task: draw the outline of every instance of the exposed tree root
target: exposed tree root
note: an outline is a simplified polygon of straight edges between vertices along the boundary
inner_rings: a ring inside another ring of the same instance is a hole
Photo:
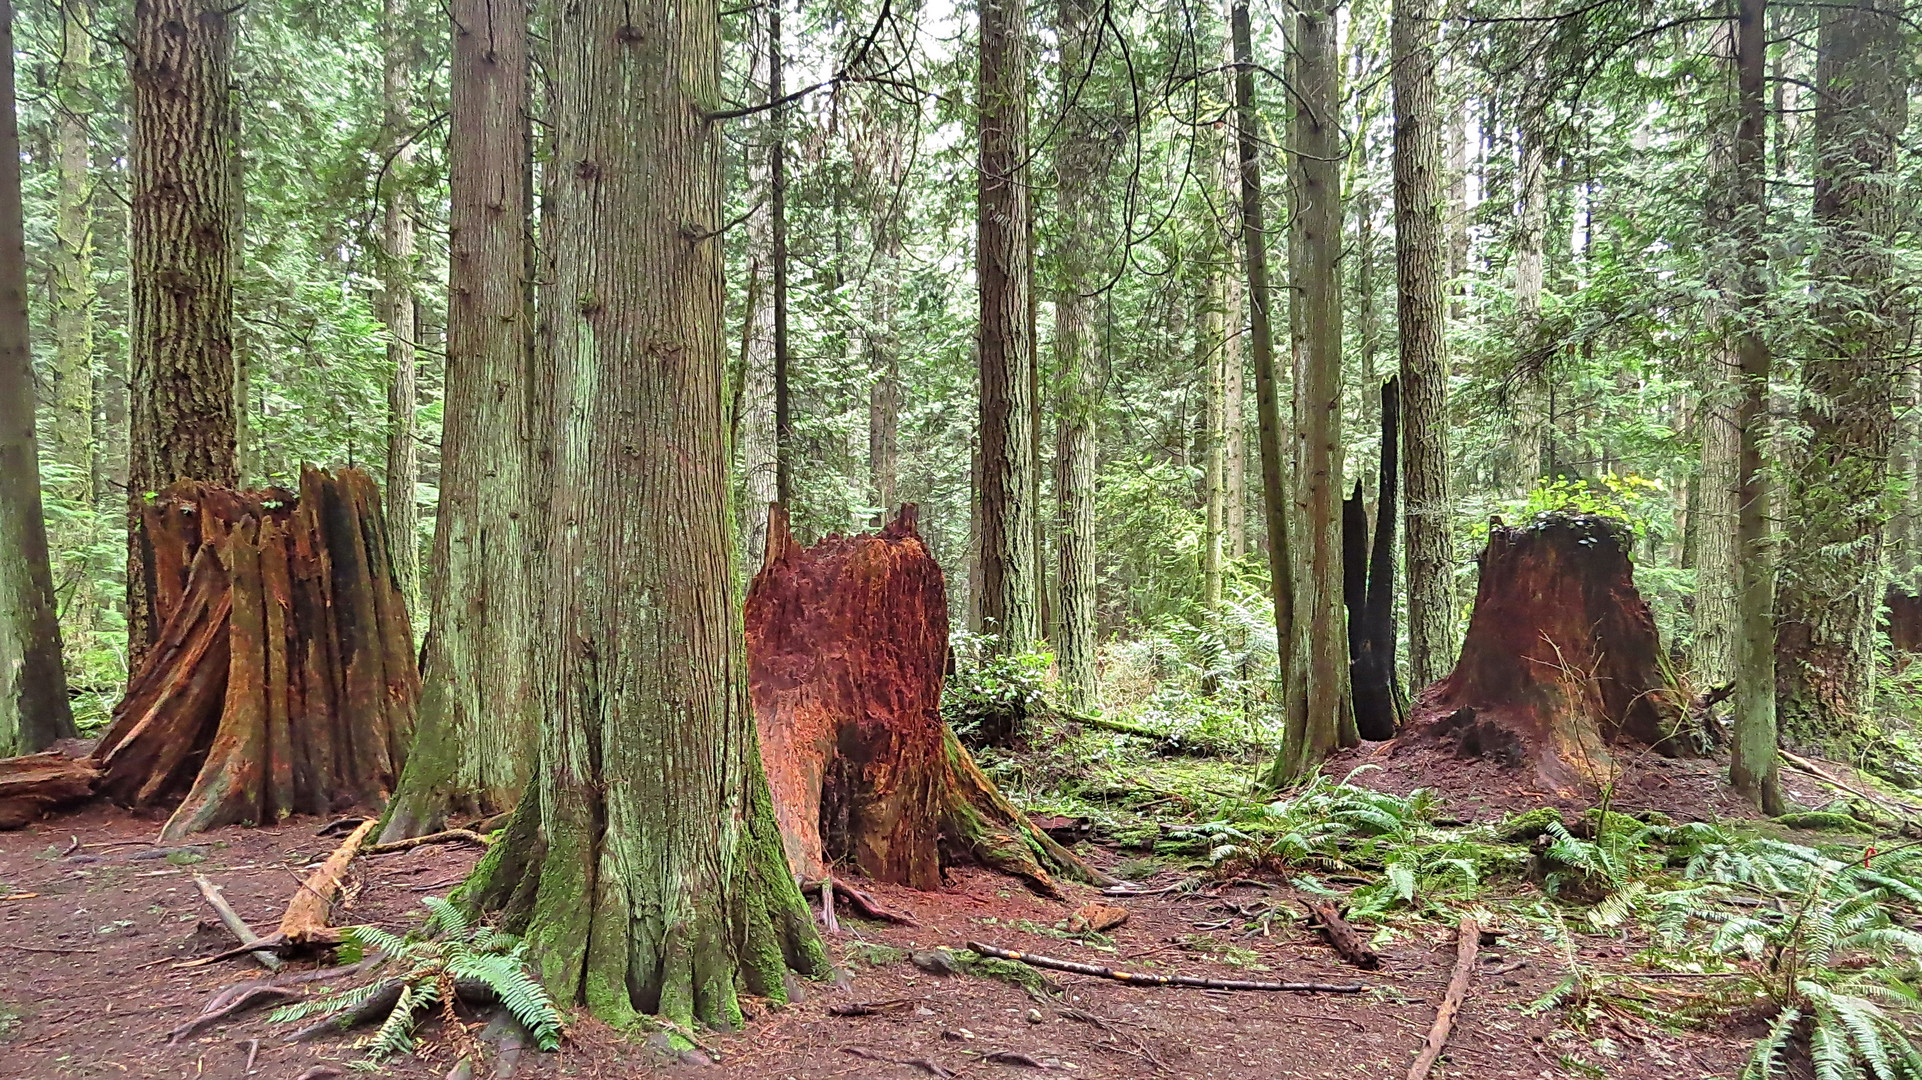
[[[371,845],[365,849],[368,854],[383,854],[407,850],[426,845],[455,842],[469,843],[482,848],[490,847],[491,841],[485,836],[472,830],[461,828],[454,828],[424,835]]]
[[[910,915],[887,906],[870,894],[849,885],[844,879],[830,878],[833,893],[847,902],[859,914],[866,918],[903,926],[919,926],[918,922]],[[804,892],[812,894],[821,889],[825,882],[802,880],[801,885]]]
[[[205,1012],[173,1029],[168,1040],[168,1046],[177,1045],[220,1022],[251,1010],[269,1005],[278,1005],[303,998],[304,992],[290,987],[267,984],[256,984],[217,1010]]]
[[[1309,992],[1347,994],[1363,992],[1370,988],[1365,983],[1288,982],[1257,980],[1234,980],[1134,972],[1020,952],[970,940],[967,947],[981,955],[1023,963],[1033,967],[1105,978],[1132,984],[1231,990]]]

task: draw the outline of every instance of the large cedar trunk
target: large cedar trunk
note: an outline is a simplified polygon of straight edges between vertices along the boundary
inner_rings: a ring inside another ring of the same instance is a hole
[[[994,787],[941,719],[939,708],[947,651],[948,615],[942,574],[916,530],[912,504],[877,534],[830,537],[805,550],[794,543],[781,507],[771,509],[767,557],[747,596],[746,617],[750,683],[763,756],[787,857],[796,874],[816,878],[838,864],[872,878],[928,890],[940,888],[942,858],[966,858],[1016,876],[1044,894],[1058,895],[1054,874],[1095,881],[1100,876],[1029,823]]]
[[[411,736],[418,688],[409,619],[396,583],[375,484],[357,469],[330,473],[305,468],[299,495],[278,488],[244,493],[183,480],[142,505],[143,531],[150,551],[159,634],[93,753],[101,793],[137,808],[183,798],[161,833],[167,839],[224,824],[269,822],[294,813],[322,813],[384,802],[398,774]]]
[[[1686,717],[1662,671],[1657,630],[1648,607],[1635,588],[1628,552],[1631,538],[1619,521],[1584,514],[1550,513],[1520,527],[1494,526],[1480,561],[1480,583],[1467,635],[1453,673],[1420,693],[1400,742],[1405,745],[1451,745],[1461,757],[1491,758],[1513,769],[1530,769],[1547,791],[1560,795],[1593,795],[1610,781],[1614,768],[1611,747],[1651,748],[1669,757],[1689,749],[1682,730]]]

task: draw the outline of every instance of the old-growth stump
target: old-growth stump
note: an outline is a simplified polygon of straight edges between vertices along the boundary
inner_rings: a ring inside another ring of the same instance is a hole
[[[915,528],[915,508],[909,505],[877,534],[829,537],[804,550],[793,540],[784,510],[772,509],[764,564],[748,594],[745,615],[751,691],[764,763],[789,864],[803,877],[818,878],[838,865],[875,879],[930,890],[940,888],[942,859],[968,859],[1023,879],[1035,890],[1055,895],[1054,874],[1095,881],[1101,876],[1034,826],[996,789],[942,720],[939,709],[947,650],[948,616],[942,574]]]
[[[167,839],[225,824],[270,822],[294,813],[323,813],[384,802],[403,764],[419,689],[408,611],[394,581],[378,491],[367,474],[352,468],[333,472],[304,468],[299,494],[275,488],[245,493],[184,480],[149,500],[143,511],[159,634],[92,755],[100,791],[127,806],[146,807],[181,799],[161,833]]]
[[[1452,747],[1460,757],[1491,759],[1513,769],[1530,771],[1550,793],[1592,797],[1615,777],[1615,754],[1652,749],[1669,757],[1689,750],[1685,714],[1662,669],[1657,628],[1633,581],[1628,528],[1611,518],[1555,511],[1541,515],[1524,527],[1493,526],[1480,560],[1480,578],[1473,613],[1458,662],[1449,676],[1420,693],[1398,745]]]

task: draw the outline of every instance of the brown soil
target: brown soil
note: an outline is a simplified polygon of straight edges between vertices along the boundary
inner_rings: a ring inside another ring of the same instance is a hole
[[[812,984],[805,1002],[757,1015],[744,1030],[707,1039],[723,1058],[716,1067],[660,1066],[643,1047],[589,1021],[576,1023],[562,1052],[527,1056],[514,1076],[537,1077],[898,1078],[931,1076],[917,1058],[961,1076],[1017,1076],[1038,1070],[981,1060],[993,1051],[1017,1051],[1069,1078],[1399,1078],[1421,1042],[1453,963],[1452,927],[1411,923],[1382,947],[1382,971],[1348,970],[1296,915],[1302,904],[1289,888],[1249,884],[1117,900],[1133,914],[1104,948],[1043,933],[1095,893],[1075,885],[1066,904],[1046,900],[990,872],[961,868],[939,894],[873,884],[876,897],[917,917],[919,928],[870,925],[844,912],[831,948],[850,973],[843,988]],[[180,1047],[164,1046],[165,1034],[225,986],[260,975],[245,958],[182,971],[173,964],[232,945],[192,886],[192,873],[205,873],[256,929],[274,926],[306,867],[334,847],[307,818],[270,828],[220,828],[196,838],[196,852],[163,857],[149,844],[159,823],[98,805],[0,837],[0,1078],[64,1077],[241,1078],[249,1039],[260,1040],[255,1076],[292,1080],[317,1063],[342,1065],[359,1057],[346,1040],[288,1047],[262,1013],[242,1017]],[[1521,1010],[1563,977],[1558,952],[1523,926],[1489,948],[1437,1077],[1573,1077],[1557,1059],[1576,1055],[1618,1078],[1733,1076],[1745,1047],[1737,1032],[1697,1031],[1679,1037],[1623,1016],[1577,1035],[1554,1013],[1528,1017]],[[912,949],[961,946],[968,939],[1098,964],[1233,978],[1366,980],[1377,993],[1343,997],[1139,987],[1063,973],[1048,976],[1066,992],[1061,1002],[1036,1000],[1008,983],[962,975],[936,977],[902,960],[873,967],[860,961],[866,942]],[[468,847],[437,846],[359,860],[338,922],[372,922],[401,931],[414,924],[422,895],[444,895],[476,859]],[[394,1063],[389,1075],[441,1078],[450,1068],[437,1020],[422,1026],[431,1057]],[[1636,944],[1616,936],[1584,940],[1581,961],[1596,968],[1626,970]],[[831,1005],[903,1000],[900,1011],[869,1017],[834,1017]],[[1279,905],[1265,935],[1244,928]],[[1064,1005],[1101,1020],[1074,1019]]]

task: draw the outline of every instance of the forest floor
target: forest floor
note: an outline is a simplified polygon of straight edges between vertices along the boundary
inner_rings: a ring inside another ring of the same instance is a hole
[[[916,928],[867,923],[844,912],[830,947],[845,975],[838,986],[810,983],[805,1001],[779,1010],[758,1010],[744,1031],[710,1037],[716,1066],[662,1065],[647,1049],[589,1021],[576,1022],[559,1053],[520,1055],[514,1077],[630,1077],[642,1075],[797,1078],[1057,1075],[1087,1078],[1400,1078],[1423,1041],[1454,963],[1454,926],[1412,917],[1381,922],[1374,939],[1384,958],[1379,972],[1349,969],[1302,921],[1301,893],[1281,880],[1213,882],[1182,867],[1085,844],[1090,859],[1166,893],[1117,899],[1131,917],[1108,935],[1070,935],[1057,927],[1097,892],[1075,885],[1065,903],[1042,899],[1003,877],[959,867],[941,894],[872,885],[877,897],[918,920]],[[191,875],[206,874],[253,927],[271,929],[308,867],[334,847],[311,820],[210,832],[185,850],[152,847],[158,823],[100,804],[0,836],[0,1080],[73,1077],[294,1079],[328,1062],[349,1076],[360,1055],[349,1040],[289,1046],[263,1012],[240,1017],[180,1046],[164,1045],[170,1028],[197,1013],[218,989],[260,975],[246,957],[184,970],[177,963],[233,946],[197,892]],[[1678,1034],[1621,1008],[1594,1011],[1578,1031],[1560,1010],[1530,1010],[1576,964],[1589,973],[1637,971],[1635,929],[1569,934],[1574,951],[1541,931],[1541,922],[1495,916],[1463,1014],[1433,1077],[1731,1077],[1738,1071],[1760,1024],[1720,1023]],[[968,940],[1110,966],[1228,978],[1367,982],[1363,995],[1319,995],[1142,987],[1078,975],[1053,974],[1037,989],[965,974],[934,976],[908,960],[910,950],[963,949]],[[336,924],[371,923],[402,932],[419,924],[422,896],[446,894],[475,862],[474,850],[448,844],[359,859]],[[432,1019],[422,1025],[426,1056],[390,1062],[390,1076],[446,1077],[451,1059]],[[830,1009],[853,1002],[884,1003],[879,1015],[842,1017]],[[1649,980],[1641,989],[1654,996],[1686,994],[1686,981]],[[1025,1055],[1027,1065],[988,1062],[997,1051]],[[1484,911],[1501,911],[1502,896],[1481,896]],[[1513,903],[1538,902],[1517,882]]]

